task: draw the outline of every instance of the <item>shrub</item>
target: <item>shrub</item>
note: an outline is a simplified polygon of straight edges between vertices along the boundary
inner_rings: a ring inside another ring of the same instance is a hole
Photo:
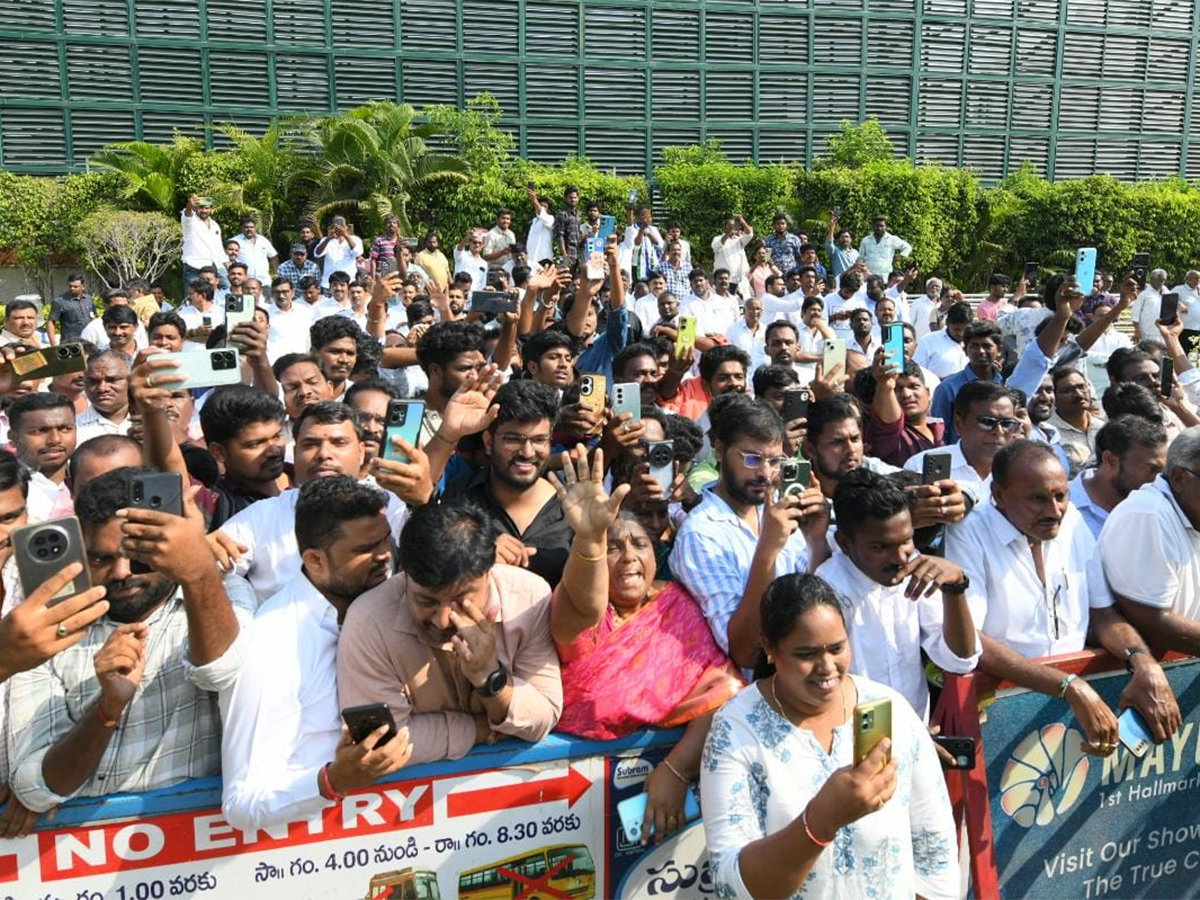
[[[109,289],[128,284],[130,280],[140,277],[153,283],[178,262],[182,247],[182,232],[180,223],[162,213],[100,209],[90,215],[79,224],[78,237],[84,261]]]

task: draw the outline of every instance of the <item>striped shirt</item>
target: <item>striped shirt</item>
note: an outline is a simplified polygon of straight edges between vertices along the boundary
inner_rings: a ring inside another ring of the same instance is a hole
[[[686,518],[677,536],[670,558],[670,570],[694,597],[704,613],[718,645],[728,653],[728,630],[730,619],[740,604],[759,538],[715,491],[715,485],[703,490],[703,500]],[[808,571],[808,554],[804,535],[797,529],[776,559],[776,576]],[[759,512],[761,528],[761,506]]]

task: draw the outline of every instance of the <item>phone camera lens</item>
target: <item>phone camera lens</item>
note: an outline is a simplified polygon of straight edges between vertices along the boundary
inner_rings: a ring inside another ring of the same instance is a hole
[[[44,559],[48,556],[48,551],[43,547],[39,548],[35,551],[35,555],[40,559]]]
[[[162,505],[161,497],[155,496],[151,498],[150,504],[151,508],[156,509],[160,508]]]

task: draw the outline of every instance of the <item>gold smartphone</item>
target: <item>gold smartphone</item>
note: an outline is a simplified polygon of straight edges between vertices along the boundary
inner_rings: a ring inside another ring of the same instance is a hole
[[[679,325],[675,347],[675,357],[681,359],[686,355],[687,349],[695,346],[697,325],[695,316],[679,316]]]
[[[85,370],[87,358],[81,342],[67,342],[57,346],[31,350],[16,355],[10,364],[19,381],[35,380],[71,372],[79,372]]]
[[[856,705],[853,712],[854,734],[854,763],[857,767],[884,738],[892,738],[892,700],[883,698]],[[885,765],[890,760],[891,756],[890,749],[884,760]]]
[[[596,374],[588,374],[581,377],[579,405],[596,415],[598,421],[603,421],[606,408],[607,397],[605,376]],[[600,428],[596,428],[591,433],[600,434]]]

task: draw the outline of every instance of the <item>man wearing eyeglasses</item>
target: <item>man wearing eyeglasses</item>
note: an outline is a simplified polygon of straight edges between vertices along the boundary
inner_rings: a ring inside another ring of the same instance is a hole
[[[506,383],[494,396],[499,414],[482,436],[487,463],[481,470],[448,483],[441,502],[472,501],[490,514],[501,531],[496,547],[496,563],[525,567],[553,585],[560,582],[573,535],[553,486],[544,477],[551,456],[551,434],[558,406],[556,391],[535,381],[523,380]]]
[[[1060,366],[1052,372],[1055,400],[1055,414],[1049,421],[1059,432],[1062,444],[1070,462],[1070,477],[1075,477],[1092,459],[1096,436],[1105,423],[1104,417],[1094,410],[1091,387],[1084,375],[1076,369]]]
[[[1052,447],[1020,439],[995,454],[990,499],[959,524],[946,528],[946,559],[958,564],[977,593],[968,596],[972,620],[980,630],[983,648],[978,668],[1021,686],[1066,701],[1086,737],[1085,752],[1104,757],[1117,749],[1117,716],[1086,682],[1039,660],[1046,657],[1078,652],[1084,647],[1089,631],[1099,645],[1126,663],[1131,676],[1118,707],[1133,706],[1143,715],[1156,742],[1163,743],[1181,723],[1179,708],[1162,671],[1133,626],[1116,608],[1093,536],[1081,514],[1070,504],[1067,476]],[[1129,555],[1127,548],[1122,554],[1125,568],[1136,558],[1140,577],[1142,556]],[[1120,530],[1123,541],[1135,534],[1132,527]]]
[[[949,453],[951,458],[951,477],[965,493],[969,493],[976,504],[987,497],[994,456],[1005,446],[1020,437],[1022,423],[1016,416],[1016,407],[1012,391],[1004,385],[986,381],[974,381],[963,386],[957,394],[954,404],[954,420],[959,436],[957,443],[924,451],[909,458],[903,468],[922,473],[925,457],[932,453]]]

